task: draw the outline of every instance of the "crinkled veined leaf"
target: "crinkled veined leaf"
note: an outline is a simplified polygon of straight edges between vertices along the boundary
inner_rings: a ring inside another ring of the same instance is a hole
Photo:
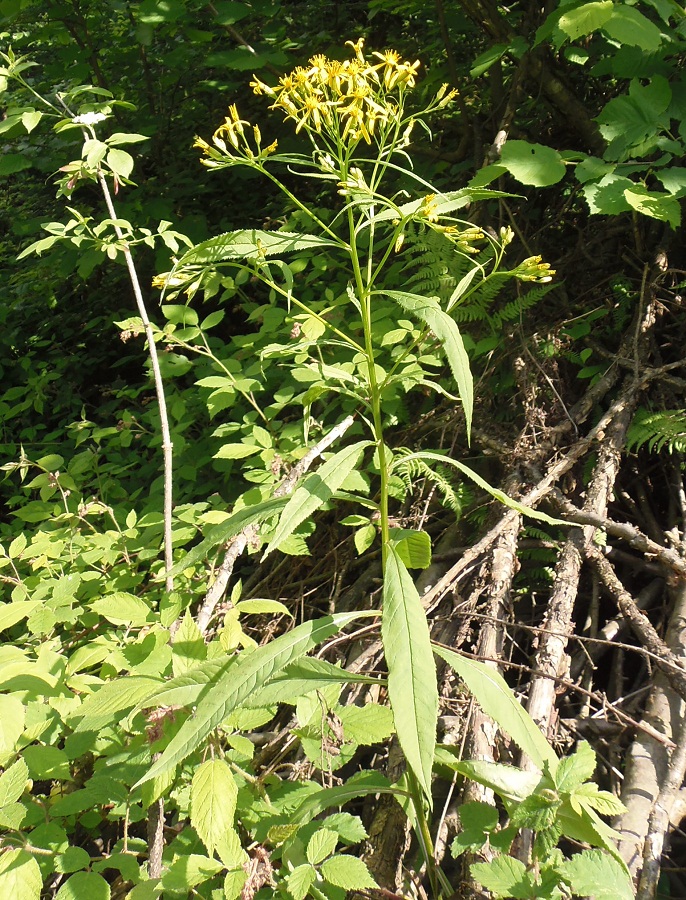
[[[443,347],[458,388],[458,392],[464,408],[467,432],[470,433],[473,408],[473,380],[467,355],[459,328],[451,316],[441,309],[439,302],[433,297],[424,297],[420,295],[399,291],[383,291],[384,295],[389,297],[399,304],[405,311],[418,318],[428,326],[441,343]]]
[[[197,769],[192,779],[190,816],[192,825],[211,854],[229,830],[233,830],[238,788],[228,763],[221,758],[207,760]]]
[[[481,662],[470,659],[446,648],[434,647],[434,652],[448,663],[462,679],[485,713],[491,717],[503,731],[510,735],[515,742],[531,759],[538,769],[543,770],[546,763],[554,773],[558,764],[558,757],[532,718],[515,697],[513,691],[498,672]]]
[[[267,644],[242,656],[226,671],[220,669],[218,674],[200,694],[195,715],[186,721],[165,750],[161,757],[138,783],[142,783],[160,774],[180,762],[201,745],[209,734],[252,693],[278,672],[358,617],[376,615],[376,611],[358,611],[333,615],[304,623]]]
[[[14,900],[39,900],[42,889],[43,879],[37,861],[24,849],[7,849],[0,857],[0,896]]]
[[[307,475],[291,496],[279,520],[274,536],[265,551],[265,556],[278,547],[307,519],[320,507],[331,498],[342,485],[350,473],[355,469],[364,450],[371,445],[371,441],[361,441],[342,449],[315,471]]]
[[[631,878],[626,869],[616,858],[600,850],[585,850],[560,864],[562,871],[569,880],[575,895],[584,896],[591,894],[597,900],[632,900],[635,895]]]
[[[431,798],[431,777],[436,739],[436,727],[438,708],[438,695],[435,666],[426,616],[415,584],[395,548],[391,545],[388,549],[384,572],[382,624],[382,638],[388,669],[388,691],[398,738],[408,763],[427,798]]]
[[[378,887],[364,861],[357,857],[345,854],[338,854],[326,860],[321,867],[321,872],[326,881],[336,886],[349,891],[354,890],[363,890]]]
[[[188,265],[209,265],[228,260],[236,260],[248,258],[259,258],[310,249],[319,249],[340,246],[336,241],[315,235],[283,232],[272,232],[257,230],[241,230],[222,234],[201,243],[183,255],[177,264],[175,270]]]

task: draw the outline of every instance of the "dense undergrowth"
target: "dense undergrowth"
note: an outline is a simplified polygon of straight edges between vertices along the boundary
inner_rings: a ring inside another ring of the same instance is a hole
[[[2,389],[0,732],[0,894],[13,898],[310,897],[627,897],[686,897],[679,824],[686,757],[683,620],[686,597],[681,213],[683,140],[682,10],[675,4],[570,3],[550,12],[475,4],[353,3],[332,12],[321,4],[150,2],[138,4],[3,5],[7,110],[2,125]],[[129,250],[152,323],[147,342],[126,264]],[[166,441],[149,349],[156,346],[170,433]],[[173,516],[166,516],[164,465],[173,444]]]

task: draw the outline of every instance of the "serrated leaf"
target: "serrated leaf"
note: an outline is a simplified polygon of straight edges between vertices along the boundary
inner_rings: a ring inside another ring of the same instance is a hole
[[[17,696],[2,694],[0,698],[0,755],[11,753],[15,748],[16,743],[24,730],[25,716],[25,707]]]
[[[219,861],[197,854],[190,854],[181,856],[172,863],[167,871],[162,876],[162,886],[165,892],[173,892],[187,896],[192,888],[208,880],[223,869],[223,865]]]
[[[592,807],[595,811],[603,815],[619,815],[627,810],[619,798],[607,791],[600,791],[595,783],[590,782],[580,786],[570,797],[570,802],[573,807],[578,806],[578,811],[584,808],[578,804],[578,798],[585,800],[587,805]]]
[[[162,684],[159,679],[141,676],[126,676],[106,683],[93,694],[87,697],[81,705],[70,714],[68,721],[72,724],[76,719],[80,719],[74,730],[80,732],[91,730],[96,731],[121,719],[123,714],[151,695]]]
[[[649,53],[656,51],[660,46],[662,39],[660,29],[644,15],[636,9],[626,4],[612,4],[612,11],[610,16],[602,25],[603,30],[612,38],[623,44],[637,47]]]
[[[361,683],[379,685],[379,680],[362,674],[349,672],[324,660],[305,658],[286,667],[263,687],[251,694],[244,705],[251,707],[266,707],[281,703],[294,703],[300,697],[328,684]]]
[[[304,900],[308,893],[311,886],[318,876],[312,865],[306,864],[298,865],[287,877],[286,882],[287,891],[294,900]]]
[[[29,775],[28,767],[26,763],[23,759],[19,759],[14,763],[0,775],[0,807],[11,804],[19,800],[23,793],[26,786]]]
[[[456,323],[450,315],[442,310],[437,299],[400,291],[382,291],[383,295],[391,298],[407,312],[424,322],[431,330],[442,345],[455,381],[464,410],[467,433],[469,435],[471,428],[474,398],[473,393],[473,381],[469,361],[461,334]]]
[[[492,486],[468,466],[459,461],[447,456],[427,451],[423,451],[396,458],[395,463],[405,463],[415,458],[449,465],[455,468],[506,506],[516,511],[522,515],[556,525],[566,525],[570,524],[520,503],[510,497],[502,491]]]
[[[150,608],[142,599],[128,592],[118,591],[96,600],[89,607],[115,625],[129,625],[135,627],[139,627],[152,622],[154,617]]]
[[[353,742],[358,745],[369,745],[383,742],[392,734],[394,725],[393,714],[389,708],[375,703],[370,703],[362,707],[352,705],[338,708],[338,714],[343,726],[344,740]]]
[[[218,545],[224,543],[237,534],[246,526],[264,520],[282,509],[288,503],[286,498],[275,498],[241,509],[219,524],[209,529],[204,539],[194,547],[170,570],[169,575],[174,577],[200,560],[204,559],[211,550]]]
[[[435,747],[438,706],[438,695],[435,666],[426,616],[414,582],[392,544],[388,549],[384,572],[382,626],[382,639],[388,667],[388,692],[399,741],[409,765],[428,799],[431,799],[431,777]]]
[[[499,673],[483,663],[469,659],[446,648],[434,647],[434,652],[452,667],[465,683],[485,713],[491,717],[503,731],[510,735],[518,746],[526,753],[541,771],[546,764],[555,772],[558,764],[558,758],[555,752],[531,717],[517,700],[512,690]]]
[[[549,186],[557,183],[565,176],[565,166],[559,153],[551,147],[519,140],[506,141],[501,153],[500,162],[510,173],[514,178],[524,184],[539,187]]]
[[[308,862],[314,865],[318,865],[325,859],[333,854],[338,843],[338,834],[324,827],[318,829],[309,840],[306,853]]]
[[[568,11],[560,17],[557,24],[559,29],[572,41],[592,33],[603,26],[611,16],[614,4],[611,0],[596,0],[596,2],[585,3],[578,7]]]
[[[367,838],[368,834],[360,818],[349,813],[343,812],[328,815],[324,821],[324,825],[337,833],[341,841],[347,844],[356,844]]]
[[[16,601],[0,605],[0,632],[12,627],[20,621],[30,616],[31,614],[40,604],[36,601]]]
[[[321,506],[330,499],[341,486],[350,472],[355,469],[364,450],[371,445],[371,441],[361,441],[339,451],[322,465],[318,470],[307,475],[291,496],[280,517],[274,536],[265,551],[264,557],[276,549],[307,519]]]
[[[111,893],[109,884],[101,875],[90,872],[78,872],[72,876],[62,885],[57,893],[55,900],[109,900]]]
[[[189,265],[209,265],[224,261],[275,255],[310,249],[339,246],[338,242],[315,235],[281,232],[271,232],[256,230],[244,230],[225,233],[201,243],[182,256],[174,271]]]
[[[321,872],[326,881],[335,886],[348,890],[363,890],[378,887],[366,865],[361,859],[350,855],[339,854],[328,859],[321,865]]]
[[[172,662],[173,672],[175,676],[181,675],[192,669],[200,663],[205,661],[207,656],[207,648],[202,633],[187,609],[180,625],[175,634],[172,649]]]
[[[633,900],[635,895],[631,878],[616,859],[601,850],[585,850],[562,863],[561,870],[569,880],[575,894],[581,896],[591,895],[598,900],[605,898],[609,900]]]
[[[555,783],[558,790],[570,792],[574,791],[581,785],[592,777],[596,767],[596,756],[595,752],[587,741],[581,741],[578,746],[576,752],[560,760],[555,775]]]
[[[532,876],[527,872],[526,867],[521,861],[508,856],[500,856],[487,863],[476,863],[470,866],[472,877],[497,898],[509,897],[516,898],[528,898],[532,896]]]
[[[337,614],[301,624],[289,632],[239,658],[235,663],[229,663],[219,669],[213,679],[202,691],[198,700],[195,716],[187,720],[165,750],[161,757],[138,783],[139,785],[165,771],[180,762],[201,745],[209,734],[237,707],[252,693],[289,664],[305,654],[319,643],[337,632],[348,623],[361,616],[376,615],[376,611],[358,611],[350,613]]]
[[[9,849],[0,855],[0,897],[16,900],[39,900],[42,889],[43,881],[40,869],[36,860],[26,851],[22,849]]]
[[[238,789],[229,765],[223,759],[211,759],[202,764],[196,771],[193,777],[191,787],[191,822],[211,856],[217,845],[227,832],[233,829]]]
[[[390,537],[399,556],[407,568],[414,568],[425,569],[431,564],[431,538],[426,532],[400,528],[391,528]]]
[[[436,215],[442,216],[464,207],[472,202],[499,197],[511,197],[512,195],[504,192],[467,187],[459,190],[436,195],[432,203],[432,208]],[[425,207],[427,198],[423,197],[417,200],[409,202],[400,206],[397,211],[393,209],[388,209],[374,216],[374,222],[389,221],[410,217],[418,213]]]

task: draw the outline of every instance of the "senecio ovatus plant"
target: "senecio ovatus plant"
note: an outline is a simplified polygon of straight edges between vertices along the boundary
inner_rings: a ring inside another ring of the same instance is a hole
[[[385,431],[393,418],[387,414],[387,400],[416,387],[452,396],[438,378],[446,360],[455,382],[469,436],[473,406],[473,384],[467,352],[453,312],[494,277],[546,284],[554,273],[539,257],[531,257],[509,271],[502,266],[506,248],[515,236],[509,227],[494,236],[453,214],[473,201],[502,196],[500,192],[473,188],[444,193],[414,172],[409,148],[418,128],[430,136],[426,118],[451,104],[457,93],[444,84],[418,112],[408,110],[408,98],[416,85],[420,62],[403,60],[394,49],[365,56],[363,39],[348,43],[354,53],[342,61],[318,55],[271,86],[256,77],[251,85],[255,94],[266,98],[311,144],[310,154],[280,153],[277,140],[264,140],[262,128],[247,121],[234,104],[210,141],[196,138],[206,168],[216,170],[245,166],[269,179],[287,197],[287,212],[295,222],[306,223],[306,231],[242,231],[225,234],[194,247],[154,282],[170,300],[184,292],[190,298],[200,289],[215,294],[223,278],[267,286],[270,303],[284,301],[296,320],[289,341],[266,349],[282,364],[309,365],[320,396],[336,393],[358,421],[348,433],[359,438],[333,455],[312,475],[306,477],[274,521],[274,498],[255,506],[253,521],[266,520],[266,554],[282,546],[315,511],[344,492],[346,501],[357,500],[367,515],[346,517],[342,523],[356,526],[355,544],[360,554],[380,538],[383,573],[382,636],[388,669],[388,692],[398,737],[408,764],[407,789],[413,801],[415,823],[432,882],[441,877],[434,872],[432,842],[425,811],[430,807],[438,706],[436,672],[426,615],[409,569],[427,567],[432,554],[427,533],[394,526],[388,505],[412,474],[430,478],[435,465],[452,466],[509,505],[541,518],[547,517],[517,505],[460,462],[442,454],[388,447]],[[433,232],[444,241],[443,251],[462,260],[462,276],[446,299],[395,289],[392,274],[403,259],[403,247],[420,232]],[[348,286],[341,295],[314,302],[303,299],[284,255],[311,251],[334,256],[337,270],[348,272]],[[147,777],[160,776],[208,736],[217,717],[202,708],[175,736]],[[340,198],[323,211],[305,202],[274,171],[281,164],[294,175],[330,183]],[[379,488],[374,499],[351,487],[360,473],[375,478]],[[214,532],[215,545],[235,532],[230,520]],[[389,320],[398,325],[390,339],[387,330]],[[166,329],[169,340],[174,341],[174,325]],[[183,572],[184,560],[174,566],[174,573]],[[187,328],[178,337],[187,346]],[[305,420],[303,454],[309,430]]]

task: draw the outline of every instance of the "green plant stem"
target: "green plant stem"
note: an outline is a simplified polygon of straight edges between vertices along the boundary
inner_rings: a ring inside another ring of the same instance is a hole
[[[279,188],[300,210],[304,212],[324,231],[338,244],[348,251],[349,248],[332,229],[328,226],[310,209],[304,204],[275,176],[262,165],[257,168],[261,172]]]

